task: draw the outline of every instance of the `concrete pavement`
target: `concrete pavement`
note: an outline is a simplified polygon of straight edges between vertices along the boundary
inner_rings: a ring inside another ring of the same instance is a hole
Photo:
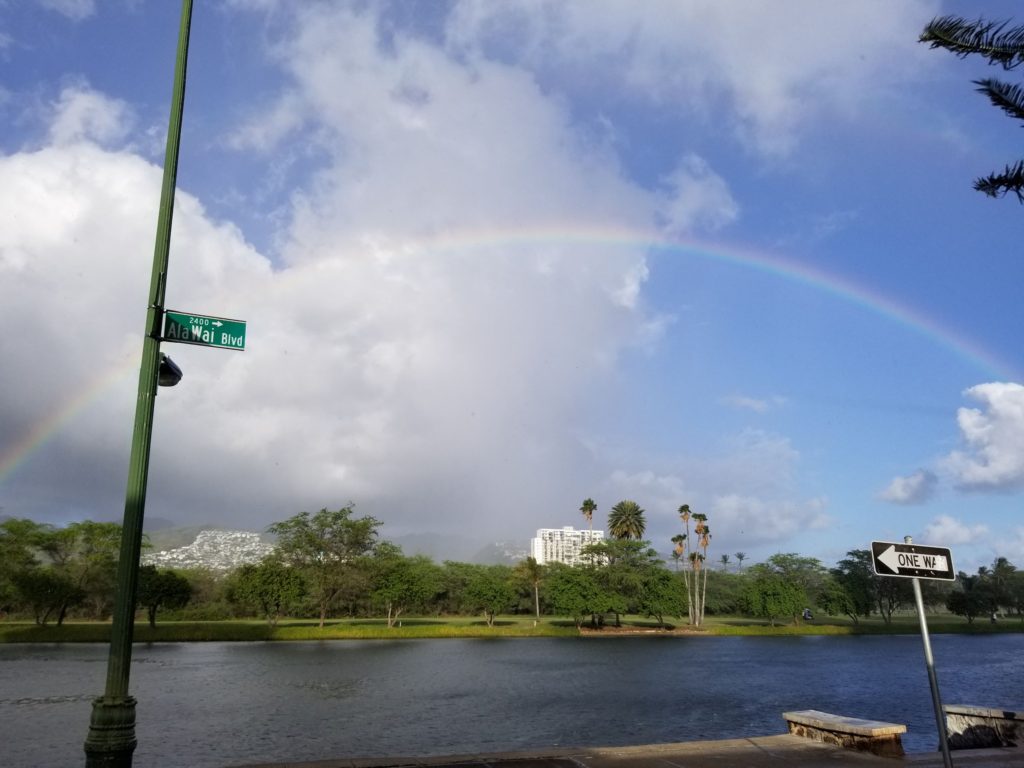
[[[780,768],[787,766],[802,768],[944,768],[941,753],[918,753],[899,758],[888,758],[845,749],[789,734],[715,741],[702,741],[640,746],[538,750],[523,752],[417,758],[350,758],[304,762],[279,762],[243,765],[234,768],[632,768]],[[967,768],[1024,768],[1024,748],[1005,748],[953,751],[953,766]]]

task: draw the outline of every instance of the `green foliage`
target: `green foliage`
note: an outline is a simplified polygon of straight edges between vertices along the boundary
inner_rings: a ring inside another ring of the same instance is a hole
[[[536,559],[531,556],[518,563],[513,571],[513,578],[521,593],[524,587],[529,591],[535,618],[540,619],[540,587],[543,581],[546,570],[545,566],[539,564]]]
[[[705,613],[709,566],[707,562],[707,553],[711,537],[710,528],[707,523],[707,515],[693,512],[688,504],[683,504],[678,509],[679,518],[684,525],[685,533],[673,536],[672,541],[675,546],[673,554],[677,561],[681,559],[683,563],[683,576],[685,599],[689,623],[698,628],[703,622]],[[727,564],[729,555],[722,555],[723,565]],[[690,524],[691,518],[694,522],[693,534],[691,537]]]
[[[783,617],[790,617],[796,625],[799,614],[808,603],[806,592],[799,584],[787,578],[780,573],[760,565],[751,568],[751,577],[744,594],[745,611],[754,617],[767,619],[773,627],[776,621]]]
[[[743,594],[746,583],[746,575],[717,571],[713,571],[709,569],[707,586],[705,596],[705,608],[708,615],[719,616],[729,614],[740,614],[743,610]]]
[[[635,502],[630,500],[623,500],[614,505],[609,513],[608,522],[609,534],[616,539],[642,539],[646,528],[646,522],[643,509]]]
[[[588,497],[581,503],[580,511],[586,519],[589,525],[592,525],[593,514],[596,510],[597,506],[593,499]]]
[[[257,608],[271,626],[275,626],[280,617],[293,609],[307,592],[306,582],[301,572],[284,564],[279,558],[271,556],[264,559],[258,564],[245,564],[233,574],[228,587],[228,599],[232,602]]]
[[[468,563],[453,561],[444,561],[442,571],[442,589],[437,601],[438,611],[443,614],[453,614],[468,613],[475,610],[469,606],[465,596],[466,587],[469,582],[471,573],[475,566]]]
[[[944,48],[962,58],[977,54],[1006,70],[1014,69],[1024,61],[1024,26],[1009,27],[1007,22],[969,21],[961,17],[950,15],[934,19],[926,26],[919,39],[934,48]],[[1024,121],[1024,90],[1018,85],[991,78],[973,81],[979,92],[987,96],[992,104],[1013,118]],[[1011,165],[1007,164],[1002,172],[995,172],[975,180],[974,188],[991,197],[1001,197],[1011,191],[1024,204],[1024,160]]]
[[[998,610],[998,601],[996,591],[987,573],[982,573],[972,576],[960,571],[957,577],[958,588],[951,592],[947,598],[946,607],[953,614],[965,617],[970,625],[977,616],[993,614]]]
[[[370,553],[375,543],[380,522],[372,517],[353,518],[353,504],[334,511],[324,508],[314,515],[304,512],[270,526],[269,530],[278,537],[278,548],[285,561],[302,571],[307,577],[312,596],[318,607],[321,627],[334,602],[345,597],[345,588],[363,575],[361,557]]]
[[[463,597],[472,608],[483,612],[488,626],[493,626],[495,615],[510,608],[516,600],[516,594],[511,570],[508,566],[500,565],[485,566],[480,564],[470,570]]]
[[[37,553],[42,539],[49,527],[44,526],[27,519],[10,518],[0,523],[0,613],[8,613],[15,609],[19,602],[20,593],[15,584],[14,580],[17,574],[38,565]]]
[[[595,568],[576,568],[559,563],[551,563],[543,589],[545,601],[556,614],[570,616],[578,629],[586,616],[604,612],[609,601],[598,581]]]
[[[837,579],[830,576],[823,585],[818,594],[816,604],[830,616],[848,615],[855,624],[859,621],[860,612],[853,597],[844,585]]]
[[[156,616],[159,608],[164,607],[171,609],[180,608],[188,603],[192,594],[191,584],[186,578],[173,571],[158,571],[154,565],[140,566],[137,594],[137,604],[146,609],[150,627],[156,627]]]
[[[790,617],[794,624],[799,622],[802,611],[810,605],[810,598],[820,594],[827,578],[827,571],[817,558],[804,557],[794,553],[778,553],[768,558],[764,563],[753,566],[748,573],[756,580],[768,574],[780,577],[783,582],[792,586],[801,597],[798,601],[786,603],[790,606]]]
[[[393,628],[400,615],[407,610],[423,610],[428,608],[443,589],[443,571],[425,556],[403,557],[400,548],[384,541],[377,549],[372,560],[372,582],[374,586],[371,597],[374,602],[385,607],[388,627]]]
[[[671,613],[675,604],[667,605],[666,599],[656,600],[645,595],[647,588],[658,589],[656,572],[667,573],[660,558],[649,542],[630,539],[613,539],[594,544],[586,549],[595,556],[594,573],[601,590],[602,600],[599,612],[612,612],[616,614],[616,625],[619,614],[633,612],[646,613],[646,608],[657,609],[658,616]]]
[[[85,591],[79,587],[66,575],[52,568],[34,567],[14,573],[12,580],[18,601],[30,610],[37,624],[45,625],[56,612],[58,625],[63,624],[68,609],[82,602],[86,596]]]
[[[102,523],[84,521],[70,524],[63,529],[55,530],[44,537],[41,548],[55,568],[85,593],[82,600],[91,618],[99,619],[109,615],[113,600],[121,538],[121,525],[114,523]]]
[[[873,571],[871,550],[849,550],[844,558],[830,572],[831,579],[819,594],[819,605],[830,615],[848,615],[856,623],[860,617],[868,617],[876,603],[880,587],[879,578]]]
[[[659,626],[665,626],[665,616],[681,616],[685,610],[685,601],[680,579],[674,574],[662,568],[651,568],[645,572],[638,601],[638,609],[641,614],[657,620]]]

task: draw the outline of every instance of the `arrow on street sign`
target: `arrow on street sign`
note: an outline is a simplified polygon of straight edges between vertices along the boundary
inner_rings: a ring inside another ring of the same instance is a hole
[[[946,548],[914,544],[872,541],[872,556],[874,572],[879,575],[912,578],[919,578],[952,581],[956,579],[950,549]]]

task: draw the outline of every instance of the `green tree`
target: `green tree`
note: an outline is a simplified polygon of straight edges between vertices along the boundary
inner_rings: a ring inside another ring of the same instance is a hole
[[[1019,619],[1024,623],[1024,571],[1016,570],[1007,578],[1008,605],[1016,612]]]
[[[442,571],[442,590],[439,596],[439,607],[441,613],[454,614],[468,613],[474,610],[468,603],[466,596],[466,589],[474,570],[477,566],[468,563],[453,561],[444,561]]]
[[[146,609],[149,625],[155,628],[158,608],[176,609],[184,607],[190,600],[193,591],[189,580],[171,570],[159,571],[154,565],[140,566],[137,594],[137,604]]]
[[[766,562],[754,567],[760,570],[765,570],[778,575],[787,582],[795,585],[804,596],[802,605],[795,607],[791,615],[794,624],[798,623],[803,609],[810,606],[810,596],[819,594],[827,576],[827,572],[821,562],[815,558],[801,556],[795,553],[778,553],[768,558]]]
[[[961,571],[956,579],[960,588],[950,593],[947,599],[947,607],[950,612],[965,617],[970,625],[978,615],[987,615],[993,611],[994,594],[989,583],[980,575],[969,575]]]
[[[57,624],[62,625],[68,609],[82,602],[85,598],[85,592],[66,575],[51,567],[34,567],[14,573],[13,580],[19,602],[31,611],[37,625],[46,625],[53,614],[57,614]]]
[[[746,574],[741,574],[729,572],[713,571],[709,570],[706,591],[704,596],[706,613],[712,615],[738,614],[743,612],[743,602],[742,598],[747,580]]]
[[[785,617],[791,617],[795,624],[801,611],[807,604],[807,596],[803,588],[796,583],[786,578],[780,573],[762,565],[751,567],[751,576],[744,594],[745,611],[755,617],[769,620],[770,626],[775,626],[776,620]]]
[[[846,615],[850,617],[855,624],[859,623],[860,614],[856,603],[847,588],[835,577],[830,575],[825,581],[820,590],[816,601],[818,606],[829,616]]]
[[[636,502],[629,500],[623,500],[614,505],[609,514],[608,522],[609,532],[612,537],[618,539],[642,539],[646,528],[646,523],[643,509]]]
[[[44,538],[42,548],[54,567],[85,593],[82,601],[93,619],[101,619],[109,613],[113,600],[121,538],[121,524],[87,521],[68,524],[64,529],[57,529]],[[65,606],[61,610],[64,615],[71,606]]]
[[[830,571],[831,579],[825,586],[826,594],[820,604],[829,615],[846,614],[857,624],[859,617],[868,617],[876,604],[881,577],[874,573],[872,562],[872,554],[870,550],[861,549],[848,551],[843,559]]]
[[[593,514],[596,510],[597,506],[593,499],[588,497],[581,503],[580,511],[584,516],[588,523],[588,528],[592,533],[593,527]]]
[[[702,623],[705,609],[709,567],[707,561],[707,552],[711,537],[710,528],[707,523],[707,515],[700,513],[693,513],[688,504],[682,504],[677,511],[684,526],[685,533],[674,536],[672,540],[675,544],[674,553],[683,560],[683,576],[689,624],[699,627]],[[694,521],[693,537],[690,533],[690,519]],[[723,555],[723,565],[728,563],[728,555]]]
[[[577,628],[581,627],[584,619],[602,612],[607,604],[607,599],[596,578],[596,569],[572,567],[561,563],[552,563],[548,568],[548,573],[543,586],[545,601],[556,615],[568,616],[572,618]]]
[[[601,566],[593,568],[604,598],[600,613],[610,612],[615,614],[615,625],[620,626],[620,614],[643,610],[644,591],[653,570],[664,570],[660,558],[648,542],[631,539],[612,539],[591,545],[587,550]]]
[[[684,610],[684,599],[677,576],[660,566],[646,569],[644,573],[638,600],[638,611],[645,616],[656,619],[660,627],[665,627],[665,616],[681,616]]]
[[[429,605],[442,590],[442,571],[426,556],[404,557],[399,547],[388,542],[383,542],[377,546],[372,561],[372,575],[373,589],[371,593],[372,600],[385,608],[388,628],[393,627],[404,611],[422,609]]]
[[[738,569],[742,572],[742,562],[746,559],[747,555],[741,551],[733,554],[738,564]]]
[[[480,565],[472,568],[469,572],[469,579],[466,585],[464,596],[467,602],[472,608],[483,612],[488,627],[493,626],[496,615],[509,609],[516,600],[516,591],[513,585],[511,568],[503,565]]]
[[[368,516],[353,519],[353,504],[332,512],[325,508],[313,515],[303,512],[269,527],[270,532],[277,536],[279,551],[286,562],[299,569],[305,574],[319,612],[319,627],[323,627],[327,614],[337,599],[342,596],[347,584],[360,576],[362,564],[359,559],[371,552],[375,544],[380,521]]]
[[[7,613],[14,609],[19,600],[20,593],[15,584],[15,576],[39,565],[38,556],[41,542],[50,528],[28,519],[10,518],[0,522],[0,613]]]
[[[920,36],[919,41],[929,44],[931,48],[943,48],[962,58],[976,54],[988,60],[989,65],[1000,65],[1006,71],[1017,68],[1024,60],[1024,26],[1008,26],[1009,22],[992,22],[981,19],[970,21],[958,16],[949,15],[932,19]],[[1024,121],[1024,90],[1020,85],[993,78],[985,78],[973,81],[978,91],[988,97],[992,104],[1013,118]],[[1001,197],[1011,191],[1024,204],[1024,159],[1012,165],[1007,164],[1003,170],[975,180],[974,188],[992,197]]]
[[[997,557],[989,569],[989,577],[991,582],[994,600],[998,606],[1007,607],[1012,607],[1013,602],[1010,592],[1010,584],[1017,570],[1015,566],[1005,557]]]
[[[528,556],[515,567],[514,574],[517,579],[528,586],[532,594],[535,619],[540,619],[540,587],[544,578],[545,566],[539,564],[535,558]]]
[[[233,574],[228,591],[228,599],[232,602],[255,608],[265,617],[269,625],[275,626],[281,616],[293,610],[307,593],[307,586],[303,575],[296,569],[285,564],[277,557],[273,555],[263,559],[259,564],[245,564]]]

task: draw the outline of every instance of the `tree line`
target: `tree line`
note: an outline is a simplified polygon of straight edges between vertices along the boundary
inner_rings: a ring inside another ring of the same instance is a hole
[[[579,565],[541,564],[529,557],[514,565],[479,565],[404,554],[398,546],[379,537],[380,520],[355,514],[353,506],[301,513],[269,526],[278,543],[274,555],[224,574],[201,570],[163,570],[147,565],[140,570],[138,608],[154,626],[159,612],[174,619],[206,620],[260,617],[273,624],[283,617],[316,618],[322,626],[330,618],[382,618],[392,627],[406,616],[478,615],[490,626],[500,614],[569,617],[578,626],[600,627],[628,615],[647,617],[662,626],[684,622],[699,628],[706,615],[742,615],[769,621],[798,623],[813,615],[845,616],[855,623],[876,615],[888,624],[896,612],[914,606],[910,580],[874,575],[870,550],[851,550],[833,567],[795,553],[780,553],[744,568],[745,553],[719,557],[717,568],[710,559],[711,531],[707,516],[680,506],[680,532],[672,537],[672,555],[664,559],[644,536],[644,511],[632,500],[617,503],[609,513],[609,538],[585,547]],[[60,625],[67,619],[105,620],[110,616],[121,532],[119,524],[84,521],[60,528],[11,517],[0,524],[0,614]],[[1024,573],[1003,557],[974,574],[960,573],[956,582],[921,581],[926,606],[973,620],[1011,615],[1024,619]],[[580,508],[590,522],[597,506],[588,498]]]

